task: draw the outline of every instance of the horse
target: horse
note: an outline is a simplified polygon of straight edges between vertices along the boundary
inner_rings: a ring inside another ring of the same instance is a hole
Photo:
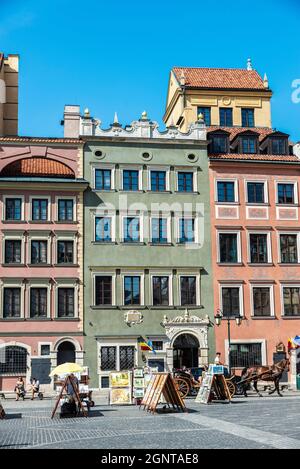
[[[276,391],[281,398],[282,396],[279,389],[279,383],[283,373],[285,370],[289,371],[290,359],[286,358],[271,366],[255,366],[248,368],[243,368],[241,376],[241,380],[239,383],[243,388],[244,396],[247,397],[247,386],[252,380],[256,393],[262,398],[262,394],[258,391],[257,386],[258,380],[267,381],[273,381],[275,386],[273,390],[269,392],[269,395],[273,394]]]

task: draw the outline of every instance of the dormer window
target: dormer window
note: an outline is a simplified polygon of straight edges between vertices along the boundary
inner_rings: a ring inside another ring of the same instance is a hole
[[[253,136],[241,136],[240,139],[240,149],[241,153],[246,154],[253,154],[257,153],[257,137]]]
[[[287,139],[285,138],[274,137],[270,138],[270,154],[277,155],[286,155],[287,153]]]
[[[227,136],[220,135],[218,136],[213,136],[211,139],[212,143],[211,144],[211,152],[214,153],[227,153],[228,151],[228,140]]]

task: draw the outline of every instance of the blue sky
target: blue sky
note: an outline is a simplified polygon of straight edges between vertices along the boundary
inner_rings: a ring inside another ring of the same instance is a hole
[[[84,2],[77,0],[0,0],[0,49],[6,53],[20,53],[20,135],[62,136],[62,129],[60,125],[64,104],[80,104],[82,108],[89,107],[92,115],[101,119],[105,128],[112,122],[114,111],[118,112],[120,123],[126,124],[137,118],[146,109],[149,116],[161,123],[165,104],[169,70],[174,66],[245,67],[247,58],[251,56],[254,67],[262,74],[267,73],[273,93],[273,126],[289,133],[294,140],[300,140],[300,105],[292,102],[292,81],[300,79],[299,40],[300,5],[296,0],[241,0],[205,2],[194,0],[183,2],[178,0],[152,1],[91,0]]]

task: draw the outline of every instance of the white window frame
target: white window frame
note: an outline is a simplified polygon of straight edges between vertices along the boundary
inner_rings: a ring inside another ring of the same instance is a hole
[[[251,233],[252,234],[262,234],[267,235],[267,258],[268,256],[267,264],[271,264],[272,262],[272,257],[273,259],[272,252],[271,233],[270,231],[262,230],[251,230],[247,232],[247,251],[248,263],[252,265],[256,265],[256,263],[252,263],[251,260],[250,238]],[[257,265],[262,265],[266,263],[264,263],[257,263]]]
[[[50,233],[45,234],[41,231],[39,234],[37,231],[33,233],[29,232],[27,240],[28,240],[28,260],[27,258],[28,264],[38,267],[48,266],[52,264],[51,254],[51,250],[52,238]],[[47,243],[47,260],[46,264],[32,264],[31,261],[31,245],[32,241],[46,241]]]
[[[124,190],[123,183],[123,174],[124,170],[131,170],[138,171],[138,191],[143,191],[143,166],[139,165],[133,165],[127,164],[125,165],[121,165],[119,166],[120,176],[120,186],[122,191],[129,192],[137,192],[137,191],[133,191],[125,189]]]
[[[245,179],[245,189],[244,187],[245,199],[246,203],[250,205],[251,206],[264,206],[268,204],[269,203],[268,188],[268,181],[264,179]],[[249,202],[248,199],[248,183],[259,183],[264,184],[264,202]]]
[[[239,301],[240,317],[244,317],[244,310],[243,291],[243,284],[241,283],[223,283],[219,285],[219,302],[221,311],[223,311],[223,301],[222,292],[223,288],[239,288]]]
[[[251,313],[251,317],[261,319],[265,319],[269,317],[274,317],[275,315],[274,300],[274,284],[252,283],[250,285],[250,293],[251,293],[250,297]],[[255,316],[254,313],[254,293],[253,289],[255,288],[268,288],[270,293],[270,316]]]
[[[65,279],[61,282],[61,284],[59,280],[55,285],[55,319],[63,320],[65,319],[69,320],[76,319],[80,316],[79,315],[78,300],[79,286],[77,281],[72,279],[71,278],[69,282]],[[60,318],[58,315],[58,290],[61,288],[73,288],[74,290],[74,316],[70,318],[66,317]]]
[[[170,191],[170,167],[168,166],[153,166],[149,165],[148,167],[147,165],[147,190],[151,192],[166,192]],[[166,173],[166,180],[165,178],[166,186],[165,191],[152,191],[151,186],[151,171],[161,171]]]
[[[299,288],[300,291],[300,283],[287,283],[283,282],[280,286],[280,291],[281,309],[281,317],[300,319],[300,315],[298,316],[291,316],[285,315],[284,310],[284,298],[283,289],[286,288]]]
[[[91,166],[91,173],[92,189],[95,191],[100,192],[104,192],[114,191],[116,186],[115,183],[115,176],[116,168],[114,164],[100,163],[95,163],[93,162]],[[97,169],[104,170],[110,170],[111,172],[111,187],[109,190],[99,189],[96,188],[96,171]]]
[[[111,241],[113,244],[116,240],[116,212],[111,210],[104,210],[106,209],[101,210],[97,209],[97,211],[93,213],[93,225],[92,242],[98,243],[100,244],[104,244],[107,242],[103,241],[96,241],[96,218],[110,218],[111,220]]]
[[[0,315],[1,319],[6,320],[17,321],[25,318],[25,285],[20,278],[20,280],[13,278],[11,279],[6,279],[5,282],[1,282],[0,290],[1,300],[1,311]],[[9,319],[4,318],[4,289],[6,288],[20,288],[20,317]]]
[[[3,203],[2,202],[3,209],[2,216],[2,220],[8,223],[20,222],[25,220],[25,201],[24,203],[25,198],[24,195],[9,195],[5,194],[2,199]],[[21,199],[21,220],[6,220],[6,200],[9,199]]]
[[[298,185],[297,181],[293,180],[278,180],[278,179],[274,181],[275,187],[275,202],[277,207],[294,207],[298,205]],[[294,203],[292,204],[280,204],[278,201],[278,184],[292,184],[294,187]]]
[[[186,214],[182,213],[182,214],[175,213],[174,217],[175,225],[175,239],[177,244],[190,246],[188,245],[195,245],[200,244],[199,222],[199,215],[197,214]],[[179,223],[181,219],[185,219],[188,220],[193,219],[194,221],[194,241],[192,242],[184,243],[180,243],[180,230]]]
[[[120,232],[120,239],[122,243],[125,243],[124,239],[124,219],[127,218],[139,218],[139,229],[140,227],[139,234],[139,240],[135,242],[130,243],[126,243],[127,244],[131,244],[140,243],[144,242],[144,215],[143,213],[131,212],[130,211],[125,213],[120,212],[119,216],[120,224],[119,228]]]
[[[215,178],[215,201],[217,204],[226,205],[231,205],[239,203],[239,194],[238,179],[236,178]],[[233,182],[234,184],[234,196],[235,200],[233,202],[219,201],[218,200],[218,183],[221,182]]]
[[[150,276],[150,305],[154,306],[153,295],[153,277],[168,277],[169,279],[169,304],[166,306],[172,306],[174,305],[173,296],[173,274],[169,272],[162,272],[159,271],[155,272],[151,272],[149,278]],[[163,308],[167,305],[155,305],[155,307],[164,309]]]
[[[97,371],[99,378],[99,386],[101,390],[101,377],[109,377],[109,373],[113,371],[120,371],[120,346],[127,346],[134,347],[134,363],[137,367],[138,359],[138,347],[136,339],[124,338],[120,338],[116,343],[116,339],[111,339],[105,338],[101,342],[97,339]],[[116,369],[108,370],[101,370],[101,347],[116,347]]]
[[[32,223],[38,222],[42,224],[42,223],[46,223],[52,220],[52,209],[51,196],[45,195],[32,195],[30,196],[29,197],[29,202],[30,208],[29,212],[30,216],[30,222],[34,222]],[[38,199],[46,200],[48,201],[47,206],[47,220],[33,220],[33,200],[35,200]]]
[[[77,205],[76,196],[56,196],[55,199],[55,221],[62,224],[67,223],[77,222]],[[59,200],[73,200],[73,219],[72,221],[66,220],[59,220],[59,213],[58,204]]]
[[[172,232],[171,227],[172,219],[171,214],[166,214],[168,215],[162,214],[156,214],[152,212],[150,218],[149,216],[150,229],[149,236],[150,242],[153,242],[152,233],[152,225],[153,219],[156,219],[161,218],[167,220],[167,243],[171,243],[172,241]],[[155,245],[159,245],[161,243],[155,243]]]
[[[43,283],[42,278],[40,281],[33,279],[31,279],[29,285],[28,283],[27,296],[27,305],[28,303],[27,319],[38,320],[36,321],[41,320],[50,319],[51,315],[51,287],[49,283],[49,280],[47,278]],[[31,289],[34,288],[46,288],[47,290],[47,312],[46,317],[34,318],[31,317],[30,305]]]
[[[51,356],[51,352],[52,342],[38,342],[38,357],[41,358],[50,358]],[[44,345],[46,345],[50,347],[49,352],[49,354],[47,355],[42,355],[41,352],[41,347]]]
[[[278,259],[278,263],[281,263],[284,265],[290,265],[287,263],[282,263],[282,258],[281,252],[280,237],[282,235],[296,235],[297,255],[297,263],[291,265],[296,265],[300,263],[300,232],[294,231],[278,231],[277,234],[277,239]]]
[[[231,339],[231,344],[250,344],[257,343],[261,344],[261,348],[262,366],[268,365],[267,364],[267,354],[266,339],[248,339],[244,338],[246,339]],[[225,347],[225,359],[226,363],[229,363],[229,346],[228,339],[225,339],[224,343]]]
[[[14,266],[23,265],[25,264],[25,257],[26,259],[25,252],[25,238],[24,231],[18,231],[20,232],[12,231],[10,232],[6,231],[2,231],[3,235],[2,242],[2,264],[5,264],[5,261],[6,241],[21,241],[21,262],[18,264],[13,264]]]
[[[122,285],[121,289],[122,293],[122,305],[128,307],[132,306],[132,309],[136,309],[140,306],[144,306],[145,304],[145,276],[144,271],[133,271],[127,270],[129,271],[121,271],[121,279]],[[127,276],[136,276],[140,277],[140,293],[141,303],[138,305],[125,305],[125,287],[124,283]]]
[[[195,167],[186,166],[188,167],[176,167],[174,168],[175,180],[175,191],[178,192],[181,194],[190,194],[198,192],[198,183],[197,179],[198,169],[195,165]],[[191,192],[187,192],[181,191],[179,192],[178,187],[178,174],[182,172],[185,173],[193,173],[193,191]]]
[[[54,256],[54,263],[55,265],[64,267],[69,265],[71,266],[76,265],[78,261],[77,258],[78,239],[77,232],[70,232],[67,231],[63,232],[55,232],[56,236],[53,240]],[[73,243],[73,263],[71,264],[59,264],[58,261],[58,242],[60,241],[72,241]]]
[[[200,273],[196,273],[186,272],[187,273],[182,272],[178,274],[178,290],[179,302],[179,306],[185,307],[182,305],[181,290],[181,278],[184,277],[195,277],[196,279],[196,304],[192,306],[197,307],[201,306],[200,284]]]
[[[100,308],[104,308],[107,306],[116,306],[116,271],[105,271],[101,270],[103,271],[93,271],[92,274],[92,286],[93,284],[92,293],[91,304],[93,307]],[[96,305],[96,277],[105,277],[103,276],[108,276],[112,277],[112,305]]]
[[[218,229],[216,232],[217,255],[217,262],[221,264],[232,264],[241,263],[242,261],[241,239],[241,234],[240,230],[234,230]],[[237,261],[236,263],[224,262],[226,263],[221,263],[220,258],[220,235],[222,234],[233,234],[237,235]]]

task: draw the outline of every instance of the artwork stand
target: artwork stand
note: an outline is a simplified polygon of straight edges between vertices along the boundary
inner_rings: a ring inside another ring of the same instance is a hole
[[[163,396],[165,401],[169,408],[172,406],[174,410],[181,411],[185,411],[186,409],[183,399],[180,396],[177,390],[173,379],[170,373],[154,373],[150,381],[141,404],[143,407],[143,409],[153,413],[157,411],[157,407],[160,401],[161,396]]]
[[[67,388],[68,384],[71,384],[72,387],[74,392],[73,396],[75,400],[75,402],[77,402],[78,407],[82,412],[83,416],[87,417],[87,413],[83,405],[79,395],[78,389],[76,384],[71,376],[68,375],[65,380],[61,390],[58,397],[54,408],[51,416],[51,420],[53,418],[57,410],[60,401],[62,397],[64,392]]]
[[[1,404],[0,405],[0,419],[4,419],[5,417],[5,412]]]
[[[230,402],[231,400],[231,396],[224,375],[212,374],[208,373],[204,378],[195,401],[196,402],[204,404],[208,404],[214,400]]]

